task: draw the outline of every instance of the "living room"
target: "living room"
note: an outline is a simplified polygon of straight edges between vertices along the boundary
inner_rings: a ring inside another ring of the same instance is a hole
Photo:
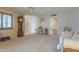
[[[62,32],[64,32],[65,27],[66,27],[70,28],[69,32],[79,32],[78,24],[79,26],[78,20],[79,8],[77,7],[0,7],[1,17],[0,15],[1,19],[0,21],[1,26],[0,33],[1,36],[0,37],[4,37],[0,40],[1,41],[0,46],[1,50],[0,48],[0,51],[33,51],[37,52],[35,51],[42,52],[40,51],[45,52],[43,51],[48,52],[46,51],[51,52],[57,52],[61,50],[56,48],[61,48],[59,47],[58,47],[59,39],[60,41],[59,37],[61,36]],[[10,21],[9,25],[5,25],[8,23],[6,21],[5,23],[6,16],[10,16],[7,19],[10,17],[9,21],[10,19]],[[51,19],[54,19],[54,21],[51,21]],[[6,40],[9,39],[11,40]],[[27,46],[26,48],[24,47]],[[27,43],[29,44],[26,44]]]

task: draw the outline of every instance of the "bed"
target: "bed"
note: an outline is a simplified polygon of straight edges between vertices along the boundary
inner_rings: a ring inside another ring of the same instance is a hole
[[[64,47],[63,51],[66,52],[79,52],[79,40],[74,40],[66,38],[65,37],[63,44],[63,49]]]
[[[63,32],[60,37],[59,39],[60,43],[59,41],[61,52],[79,52],[79,33],[77,32]]]

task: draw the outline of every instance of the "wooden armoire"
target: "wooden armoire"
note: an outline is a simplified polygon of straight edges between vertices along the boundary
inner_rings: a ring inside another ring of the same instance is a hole
[[[23,16],[20,16],[17,18],[18,22],[18,31],[17,36],[20,37],[24,36],[23,27]]]

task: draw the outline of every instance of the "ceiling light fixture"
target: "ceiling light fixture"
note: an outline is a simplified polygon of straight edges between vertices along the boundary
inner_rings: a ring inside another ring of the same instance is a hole
[[[28,10],[29,8],[29,13],[30,15],[33,11],[34,7],[29,7]]]

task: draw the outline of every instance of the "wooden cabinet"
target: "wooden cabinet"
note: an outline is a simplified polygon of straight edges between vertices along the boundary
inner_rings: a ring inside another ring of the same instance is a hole
[[[19,16],[18,19],[18,35],[16,36],[21,37],[24,35],[23,30],[23,16]]]

